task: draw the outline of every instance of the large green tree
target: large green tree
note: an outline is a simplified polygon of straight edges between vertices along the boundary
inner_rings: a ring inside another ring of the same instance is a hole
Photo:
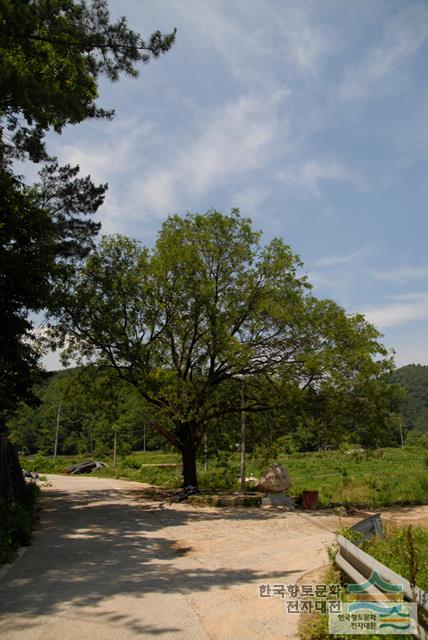
[[[62,337],[68,354],[97,361],[101,365],[113,367],[120,376],[134,386],[156,410],[155,427],[182,454],[185,485],[197,485],[196,452],[206,430],[214,422],[240,412],[240,391],[244,383],[247,413],[268,411],[282,403],[282,389],[293,384],[302,389],[334,388],[345,393],[357,388],[360,379],[373,382],[391,367],[385,348],[379,343],[379,333],[360,316],[349,316],[333,302],[318,300],[312,296],[299,259],[283,241],[278,238],[262,245],[260,233],[253,230],[250,223],[235,210],[228,216],[213,210],[208,213],[169,217],[163,225],[154,248],[149,250],[136,241],[122,236],[105,237],[81,269],[70,274],[58,291],[55,334]]]
[[[53,283],[57,277],[87,255],[93,246],[100,225],[89,217],[96,212],[103,201],[107,185],[94,185],[89,177],[78,177],[79,167],[60,167],[55,159],[48,156],[44,138],[48,131],[61,132],[66,125],[79,123],[90,118],[110,118],[114,113],[97,105],[99,76],[105,75],[114,82],[122,73],[138,75],[136,64],[145,63],[171,48],[175,33],[167,35],[155,32],[146,40],[129,28],[124,17],[112,23],[105,0],[94,0],[90,3],[76,0],[0,0],[0,365],[0,426],[20,397],[30,399],[32,383],[40,355],[34,344],[29,312],[49,308]],[[43,163],[38,183],[29,187],[14,173],[13,160],[17,158]]]

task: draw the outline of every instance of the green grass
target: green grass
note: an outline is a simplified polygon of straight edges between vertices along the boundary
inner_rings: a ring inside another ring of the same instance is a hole
[[[428,468],[426,451],[422,448],[406,447],[402,448],[390,448],[361,452],[332,451],[283,455],[261,461],[255,456],[249,455],[247,459],[247,475],[259,476],[272,462],[279,462],[289,471],[292,481],[291,494],[298,495],[305,489],[319,490],[319,506],[324,507],[340,505],[373,508],[403,504],[428,502]],[[167,487],[179,487],[181,480],[180,468],[144,467],[144,464],[180,463],[180,456],[175,453],[147,452],[136,452],[118,459],[117,464],[113,469],[111,459],[103,459],[110,466],[93,474],[102,477],[122,477]],[[238,490],[239,453],[220,452],[216,457],[209,460],[207,473],[199,464],[200,488],[205,491]],[[88,459],[92,456],[60,457],[54,465],[52,458],[35,456],[21,460],[25,468],[45,473],[58,473],[67,465]]]
[[[416,565],[413,578],[416,585],[423,590],[428,592],[428,531],[418,526],[412,526],[404,528],[390,525],[385,528],[385,534],[383,538],[374,537],[363,544],[362,549],[397,573],[412,582],[411,556],[415,558]],[[410,530],[410,543],[409,540],[409,528]]]
[[[421,448],[405,448],[390,448],[363,452],[347,453],[343,451],[334,451],[306,454],[296,454],[284,457],[279,460],[289,471],[293,482],[292,493],[298,494],[305,489],[319,490],[321,507],[339,503],[347,506],[378,507],[407,503],[428,501],[428,467],[426,463],[426,453]]]

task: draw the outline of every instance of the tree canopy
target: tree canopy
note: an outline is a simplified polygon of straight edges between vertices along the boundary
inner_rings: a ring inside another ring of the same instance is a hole
[[[292,385],[337,398],[350,394],[363,405],[365,393],[372,402],[377,381],[392,367],[387,351],[379,342],[380,334],[360,315],[349,316],[331,300],[319,300],[312,295],[299,258],[280,238],[263,245],[260,232],[252,230],[250,221],[234,210],[228,216],[212,209],[208,213],[169,217],[163,225],[154,248],[150,250],[134,240],[121,236],[105,237],[81,268],[70,274],[58,290],[55,333],[63,339],[68,354],[114,368],[119,376],[138,389],[144,399],[155,408],[155,427],[183,454],[184,484],[196,484],[196,452],[205,431],[216,420],[240,412],[239,394],[242,383],[246,386],[246,412],[259,413],[280,406],[285,389]]]
[[[129,28],[125,17],[111,23],[107,0],[93,0],[89,3],[73,0],[0,0],[0,118],[2,122],[1,141],[2,153],[7,156],[28,154],[33,161],[47,158],[44,140],[45,133],[51,129],[59,133],[68,124],[76,124],[88,119],[111,117],[113,112],[97,106],[99,76],[103,74],[115,82],[122,73],[134,76],[138,75],[136,64],[148,62],[169,50],[175,38],[175,32],[165,35],[157,30],[146,40]]]

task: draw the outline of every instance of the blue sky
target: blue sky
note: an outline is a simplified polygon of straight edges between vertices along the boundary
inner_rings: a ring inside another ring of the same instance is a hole
[[[150,245],[167,214],[216,208],[225,212],[236,206],[269,238],[280,235],[300,255],[318,296],[332,298],[351,312],[361,312],[383,332],[385,345],[396,350],[396,364],[428,363],[428,175],[428,2],[415,0],[186,0],[109,0],[112,16],[126,15],[131,27],[145,35],[157,29],[167,32],[177,27],[177,42],[168,54],[144,67],[138,79],[124,78],[114,85],[102,81],[99,105],[117,110],[114,122],[90,122],[68,129],[60,136],[51,136],[48,148],[64,162],[79,163],[83,172],[111,186],[100,215],[104,233],[125,233]]]

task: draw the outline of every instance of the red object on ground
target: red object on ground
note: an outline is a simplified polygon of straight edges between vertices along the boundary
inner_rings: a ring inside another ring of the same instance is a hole
[[[318,505],[318,495],[319,495],[318,491],[312,490],[305,490],[302,494],[303,504],[303,508],[306,509],[316,509]]]

